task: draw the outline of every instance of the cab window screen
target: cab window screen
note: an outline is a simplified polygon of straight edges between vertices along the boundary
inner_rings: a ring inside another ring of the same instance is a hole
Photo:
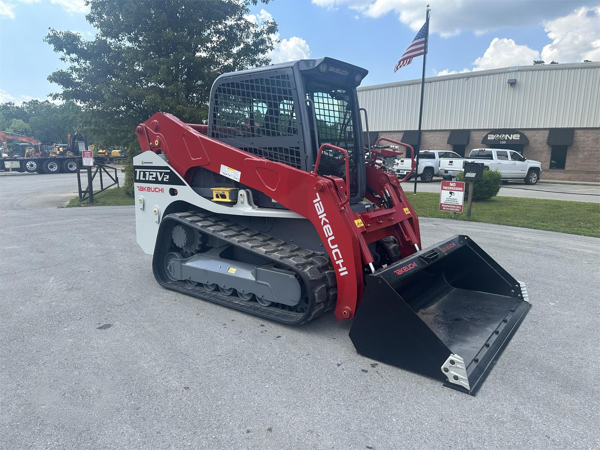
[[[354,108],[354,100],[347,88],[323,84],[315,81],[307,80],[306,85],[306,95],[314,109],[314,117],[316,121],[317,133],[319,141],[316,146],[316,151],[323,144],[327,143],[346,149],[349,156],[351,195],[356,193],[357,167],[356,150],[357,146],[354,128],[355,113]],[[344,153],[330,149],[324,149],[319,166],[319,174],[336,176],[346,179]]]

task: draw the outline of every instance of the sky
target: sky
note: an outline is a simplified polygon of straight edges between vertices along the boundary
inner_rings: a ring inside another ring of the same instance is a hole
[[[383,0],[271,0],[268,4],[258,3],[247,19],[260,23],[273,18],[278,24],[277,44],[270,56],[273,63],[306,58],[333,57],[362,67],[370,71],[362,85],[374,85],[421,78],[423,57],[414,58],[413,63],[394,72],[394,67],[425,21],[426,5],[431,9],[429,48],[426,63],[426,78],[455,73],[527,65],[540,58],[546,62],[571,63],[587,60],[600,61],[600,0]],[[84,39],[93,39],[96,30],[85,21],[85,0],[0,0],[0,103],[11,101],[17,103],[34,99],[46,100],[50,93],[60,92],[60,87],[47,81],[48,75],[58,69],[66,67],[52,47],[43,41],[50,28],[80,32]]]

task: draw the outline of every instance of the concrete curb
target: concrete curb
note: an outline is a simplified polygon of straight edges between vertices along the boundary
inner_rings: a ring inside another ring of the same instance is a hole
[[[548,180],[544,180],[540,179],[537,183],[556,184],[562,184],[577,185],[598,186],[600,187],[600,182],[584,182],[570,181]]]

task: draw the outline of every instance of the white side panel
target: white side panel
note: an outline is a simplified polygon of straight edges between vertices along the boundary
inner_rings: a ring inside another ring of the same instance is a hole
[[[154,152],[148,151],[134,157],[134,166],[144,167],[145,177],[140,177],[139,169],[135,177],[134,192],[136,203],[136,236],[137,242],[145,253],[153,254],[158,229],[165,212],[172,203],[182,201],[214,213],[219,214],[260,217],[305,219],[293,211],[275,209],[259,208],[253,205],[249,200],[245,191],[240,191],[238,202],[233,206],[225,206],[206,199],[197,194],[185,181],[181,179],[167,162]],[[171,169],[177,178],[172,184],[164,184],[164,177],[165,169]],[[146,181],[139,181],[139,178],[147,178]],[[156,176],[147,176],[155,172]]]

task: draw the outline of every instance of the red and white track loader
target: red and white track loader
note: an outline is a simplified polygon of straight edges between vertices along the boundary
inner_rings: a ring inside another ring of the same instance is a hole
[[[380,165],[381,158],[396,155],[395,150],[377,145],[365,149],[356,89],[368,71],[330,58],[299,61],[221,75],[214,83],[211,94],[208,125],[185,124],[170,114],[157,113],[135,129],[143,152],[134,158],[137,240],[144,251],[153,255],[153,272],[163,287],[285,324],[304,324],[333,308],[338,320],[353,320],[350,336],[360,355],[430,376],[464,392],[474,393],[530,309],[524,285],[517,281],[466,236],[455,236],[422,250],[418,220],[396,176]]]

